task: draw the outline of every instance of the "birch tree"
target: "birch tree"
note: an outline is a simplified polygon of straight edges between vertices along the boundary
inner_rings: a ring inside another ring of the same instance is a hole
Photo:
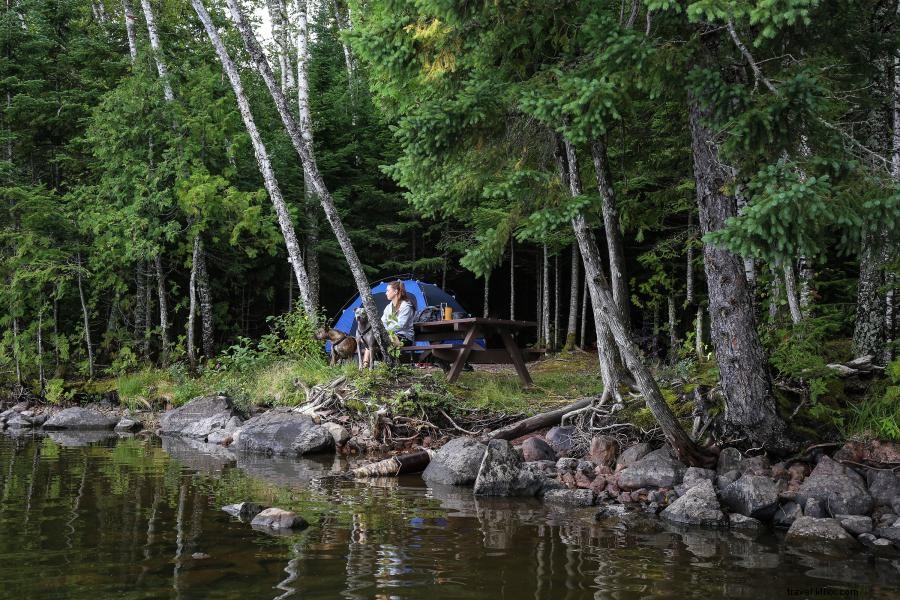
[[[149,0],[140,0],[146,23],[152,51],[159,76],[163,84],[165,99],[171,102],[174,98],[173,90],[170,83],[166,64],[163,55],[156,22],[152,7]]]

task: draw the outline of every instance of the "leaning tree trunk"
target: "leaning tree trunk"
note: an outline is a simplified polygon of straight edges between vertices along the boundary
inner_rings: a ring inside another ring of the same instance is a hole
[[[90,333],[90,326],[89,315],[83,289],[82,280],[82,275],[81,258],[80,253],[77,256],[77,283],[79,292],[79,296],[82,310],[85,335],[85,342],[87,351],[89,371],[89,376],[92,380],[94,376],[94,362],[93,351]]]
[[[361,262],[345,229],[334,204],[333,199],[320,173],[312,148],[303,138],[302,130],[291,114],[284,96],[275,84],[274,76],[262,50],[249,24],[241,12],[236,0],[227,0],[234,20],[238,27],[246,49],[262,76],[292,143],[302,162],[306,176],[318,196],[327,219],[349,266],[367,314],[386,362],[392,362],[388,350],[390,344],[387,332],[382,323]],[[192,0],[197,8],[205,13],[201,0]]]
[[[160,318],[161,355],[163,365],[168,364],[168,356],[171,349],[171,342],[169,334],[170,329],[165,276],[163,268],[161,255],[159,253],[154,257],[155,265]]]
[[[208,361],[214,356],[213,322],[211,292],[205,258],[205,250],[199,235],[196,239],[195,253],[196,265],[196,290],[199,301],[201,320],[201,339],[204,355]]]
[[[764,352],[758,336],[749,292],[741,258],[724,249],[705,243],[703,248],[711,324],[711,334],[726,400],[725,421],[732,430],[754,445],[785,451],[790,445],[785,424],[777,413]],[[723,193],[727,183],[712,135],[702,122],[703,114],[695,99],[690,105],[690,127],[697,197],[702,235],[722,229],[728,218],[737,215],[735,199]]]
[[[599,190],[601,198],[601,208],[604,221],[605,235],[609,258],[610,280],[612,287],[612,291],[616,304],[625,320],[629,319],[630,306],[625,268],[624,246],[620,226],[606,145],[600,140],[596,139],[591,142],[591,151]]]
[[[288,257],[294,271],[304,308],[310,319],[316,320],[316,311],[311,302],[308,277],[304,265],[294,227],[273,170],[268,153],[257,128],[236,67],[229,55],[212,21],[201,0],[192,0],[192,5],[201,21],[214,47],[235,94],[240,112],[252,144],[264,185],[273,204],[287,249]],[[380,323],[380,319],[374,319]]]
[[[173,91],[169,79],[166,65],[163,56],[154,14],[151,6],[148,0],[141,0],[141,4],[147,26],[151,47],[159,76],[163,84],[165,100],[171,102],[174,98]]]
[[[569,310],[566,340],[564,345],[563,350],[570,351],[575,347],[577,326],[578,309],[579,277],[579,265],[580,259],[577,244],[573,243],[572,247],[570,283]]]
[[[131,62],[133,65],[137,57],[137,46],[135,30],[135,24],[134,11],[130,0],[122,0],[124,18]]]
[[[697,447],[678,422],[662,395],[655,381],[644,363],[632,333],[619,311],[602,268],[602,260],[593,235],[581,213],[572,218],[572,224],[582,256],[594,306],[595,321],[600,332],[601,325],[607,327],[627,367],[634,377],[647,405],[660,427],[667,441],[682,461],[695,466],[708,466],[715,460]],[[565,146],[573,195],[580,195],[580,187],[574,148],[567,140]]]
[[[197,301],[196,303],[197,292],[196,288],[197,270],[200,239],[198,234],[193,239],[192,261],[188,288],[189,300],[189,306],[187,328],[187,350],[186,350],[191,370],[195,372],[197,365],[197,361],[195,337],[196,325]]]

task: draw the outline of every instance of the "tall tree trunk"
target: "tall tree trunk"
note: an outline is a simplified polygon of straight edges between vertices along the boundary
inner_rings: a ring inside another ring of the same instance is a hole
[[[792,261],[785,261],[783,265],[784,278],[785,282],[785,290],[787,298],[791,319],[794,324],[799,324],[802,319],[795,275]]]
[[[13,353],[15,365],[17,385],[19,390],[22,390],[23,386],[23,379],[21,365],[20,351],[18,338],[19,332],[18,316],[15,313],[15,308],[13,308],[12,322],[13,342]]]
[[[489,301],[490,279],[490,275],[488,274],[484,277],[483,300],[483,309],[482,313],[484,318],[488,318],[489,314]]]
[[[131,62],[133,65],[137,57],[137,46],[135,30],[135,22],[134,11],[130,0],[122,0],[124,18]]]
[[[164,90],[164,96],[166,101],[172,101],[174,96],[163,55],[154,14],[151,6],[149,0],[141,0],[141,4],[147,26],[151,47],[159,76],[163,84]]]
[[[187,355],[192,372],[196,370],[197,364],[196,345],[195,340],[197,304],[196,300],[197,296],[197,269],[199,260],[200,240],[199,235],[195,235],[193,242],[192,259],[188,290],[189,298],[189,306],[187,328]]]
[[[386,361],[390,362],[388,334],[382,323],[361,263],[336,209],[330,192],[327,188],[319,170],[312,148],[303,138],[302,130],[291,114],[283,95],[276,85],[270,68],[249,24],[243,16],[235,0],[228,0],[229,7],[240,32],[246,49],[261,73],[291,141],[303,164],[305,173],[319,198],[325,215],[343,253],[351,272]],[[202,8],[201,0],[193,0],[195,4]]]
[[[698,361],[702,361],[705,359],[704,350],[704,311],[702,305],[698,305],[696,313],[695,324],[695,350]]]
[[[777,322],[779,318],[780,309],[781,287],[781,277],[776,268],[770,264],[770,272],[772,279],[769,292],[769,319],[773,324]]]
[[[214,357],[214,347],[212,301],[208,273],[205,258],[205,250],[202,240],[198,236],[196,243],[196,290],[199,301],[201,320],[201,338],[204,355],[208,361]]]
[[[286,94],[290,93],[297,87],[293,69],[292,46],[287,28],[289,20],[284,0],[266,0],[267,7],[271,21],[273,38],[277,46],[277,57],[279,64],[282,83],[281,87]]]
[[[515,249],[514,240],[511,236],[510,241],[510,257],[509,261],[510,269],[510,297],[509,320],[515,320],[515,296],[516,298],[515,289]],[[446,260],[444,269],[446,269]],[[445,287],[445,283],[442,287]]]
[[[161,356],[163,365],[168,365],[168,357],[171,347],[169,332],[168,306],[167,301],[165,276],[163,268],[161,254],[158,253],[155,257],[155,265],[160,318]]]
[[[671,362],[675,362],[677,359],[678,353],[680,346],[677,329],[677,325],[676,308],[674,295],[670,293],[668,297],[668,316],[669,342],[669,357]]]
[[[709,244],[704,244],[704,262],[708,288],[711,334],[726,400],[725,421],[730,428],[755,446],[765,446],[771,450],[786,450],[790,447],[785,424],[777,413],[763,349],[758,337],[751,301],[741,258],[726,250]],[[690,127],[697,197],[702,235],[722,229],[728,218],[737,215],[735,199],[723,193],[727,183],[712,135],[702,122],[704,116],[695,99],[690,105]]]
[[[880,237],[875,235],[866,235],[860,257],[860,270],[857,295],[856,318],[853,340],[853,351],[856,356],[871,355],[877,359],[881,358],[886,341],[884,319],[888,307],[883,289],[885,283],[882,259],[883,251]]]
[[[579,340],[580,340],[580,346],[583,350],[587,348],[587,342],[586,338],[587,332],[587,314],[589,291],[586,276],[583,286],[581,298],[581,324]]]
[[[136,286],[133,323],[134,327],[133,332],[136,354],[142,358],[146,356],[145,345],[147,341],[145,336],[146,332],[146,298],[144,268],[144,262],[138,262],[135,268],[135,278]]]
[[[216,51],[237,99],[238,106],[250,138],[265,187],[273,204],[287,249],[289,259],[294,271],[304,308],[311,320],[316,320],[315,309],[311,302],[308,276],[301,255],[300,248],[292,222],[272,168],[268,153],[257,128],[237,70],[226,49],[201,0],[192,0],[192,5],[201,21]],[[380,319],[376,316],[375,320],[380,324]]]
[[[544,347],[553,351],[550,324],[550,277],[548,248],[546,243],[543,244],[542,263],[542,305],[541,320],[544,337]]]
[[[151,339],[151,333],[153,326],[152,282],[152,279],[148,268],[144,273],[145,280],[144,285],[144,292],[145,296],[144,303],[145,314],[144,319],[144,331],[143,335],[144,341],[144,360],[150,361]]]
[[[43,325],[42,321],[43,311],[43,304],[38,311],[37,337],[36,341],[37,353],[37,359],[39,375],[39,395],[43,396],[46,387],[45,382],[45,378],[43,362]]]
[[[814,273],[810,259],[804,255],[800,255],[798,263],[799,285],[799,306],[802,318],[808,317],[814,293],[813,281]]]
[[[685,307],[690,306],[694,300],[694,270],[693,266],[694,256],[694,245],[695,235],[693,223],[693,211],[689,211],[688,216],[688,237],[686,245],[686,288]]]
[[[538,347],[545,348],[545,333],[543,330],[543,291],[542,270],[540,264],[542,257],[542,253],[538,252],[535,259],[535,274],[536,282],[535,286],[536,296],[536,307],[535,320],[537,324],[537,342]]]
[[[578,251],[577,243],[572,243],[571,262],[569,306],[568,322],[566,339],[563,349],[569,351],[575,347],[577,326],[578,308],[578,295],[580,287],[579,283],[579,267],[580,257]]]
[[[559,334],[560,312],[560,280],[559,261],[558,254],[554,254],[554,297],[553,304],[554,308],[553,315],[553,347],[555,351],[559,348]]]
[[[601,140],[596,139],[591,142],[591,150],[598,186],[600,192],[605,234],[609,259],[609,270],[613,296],[624,319],[628,322],[630,310],[630,306],[625,268],[624,246],[620,227],[612,178],[608,161],[607,148]]]
[[[90,326],[89,315],[83,289],[82,280],[82,273],[81,258],[80,253],[77,256],[77,283],[79,292],[79,296],[82,310],[85,336],[85,341],[88,359],[89,375],[91,379],[94,377],[94,363],[93,350],[90,333]]]

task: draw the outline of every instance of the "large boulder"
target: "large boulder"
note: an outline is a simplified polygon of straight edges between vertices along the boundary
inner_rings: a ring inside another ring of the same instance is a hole
[[[267,412],[247,420],[240,429],[240,435],[234,440],[232,445],[240,450],[275,455],[295,455],[299,449],[295,444],[303,433],[316,426],[311,417],[286,409],[273,409]]]
[[[867,485],[869,494],[871,495],[876,505],[891,506],[893,502],[900,498],[900,475],[889,470],[871,469],[867,473]]]
[[[251,524],[254,528],[258,528],[280,530],[302,529],[308,526],[307,521],[300,516],[292,512],[277,508],[268,508],[258,513],[252,520]]]
[[[476,480],[487,446],[476,439],[465,437],[460,437],[452,440],[435,452],[421,477],[427,482],[433,484],[458,486],[463,485],[472,485]]]
[[[292,454],[299,456],[310,454],[326,452],[333,450],[335,445],[333,436],[327,428],[320,425],[313,425],[300,433],[291,445]]]
[[[759,519],[767,519],[772,517],[778,507],[778,491],[775,482],[768,477],[753,475],[745,475],[732,483],[722,491],[722,502],[733,511],[742,515]]]
[[[801,516],[794,521],[787,533],[785,541],[790,544],[811,547],[816,550],[821,544],[849,547],[857,545],[854,538],[846,531],[836,519]]]
[[[642,442],[630,447],[623,452],[621,454],[617,459],[615,467],[617,471],[631,466],[631,465],[645,457],[652,449],[649,443]]]
[[[547,460],[552,461],[556,461],[556,453],[550,445],[543,439],[539,437],[532,437],[525,440],[521,448],[523,457],[526,462],[541,461]]]
[[[727,517],[722,511],[711,480],[704,479],[676,500],[662,512],[660,516],[667,521],[680,525],[695,525],[717,527],[725,525],[728,521]]]
[[[180,435],[197,439],[205,439],[213,429],[222,429],[236,413],[229,398],[223,395],[216,396],[203,396],[195,398],[182,406],[174,409],[163,414],[160,420],[160,433],[167,435]]]
[[[210,416],[188,424],[182,428],[179,435],[205,441],[212,443],[221,443],[225,438],[230,436],[236,429],[240,427],[243,421],[239,416],[232,415],[228,412],[223,411]]]
[[[673,487],[681,482],[687,467],[672,457],[666,447],[652,452],[619,473],[617,479],[619,488],[630,490],[651,487]]]
[[[854,535],[859,535],[872,532],[873,528],[872,518],[862,515],[836,515],[835,517],[847,531]]]
[[[525,464],[521,456],[508,441],[495,439],[490,441],[481,463],[473,490],[476,495],[495,496],[536,496],[543,490],[545,477],[539,470]]]
[[[96,411],[79,407],[71,407],[63,410],[51,416],[44,424],[44,429],[87,430],[112,430],[118,422],[117,419]]]
[[[559,457],[568,456],[575,448],[575,439],[574,441],[575,428],[571,426],[554,426],[546,433],[546,441],[553,449]]]
[[[801,505],[805,505],[807,498],[814,498],[819,501],[827,514],[866,514],[872,509],[874,502],[872,497],[867,490],[863,478],[854,471],[838,463],[826,456],[822,456],[809,477],[805,479],[799,490],[799,497]]]

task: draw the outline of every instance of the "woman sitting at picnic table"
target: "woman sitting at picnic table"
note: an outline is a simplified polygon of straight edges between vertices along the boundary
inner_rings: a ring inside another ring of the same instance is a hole
[[[381,318],[382,323],[392,337],[396,336],[402,346],[409,346],[413,344],[414,333],[415,301],[406,291],[403,282],[398,279],[388,284],[386,293],[389,303],[385,308]],[[363,365],[368,366],[371,360],[371,350],[367,348],[363,358]]]

